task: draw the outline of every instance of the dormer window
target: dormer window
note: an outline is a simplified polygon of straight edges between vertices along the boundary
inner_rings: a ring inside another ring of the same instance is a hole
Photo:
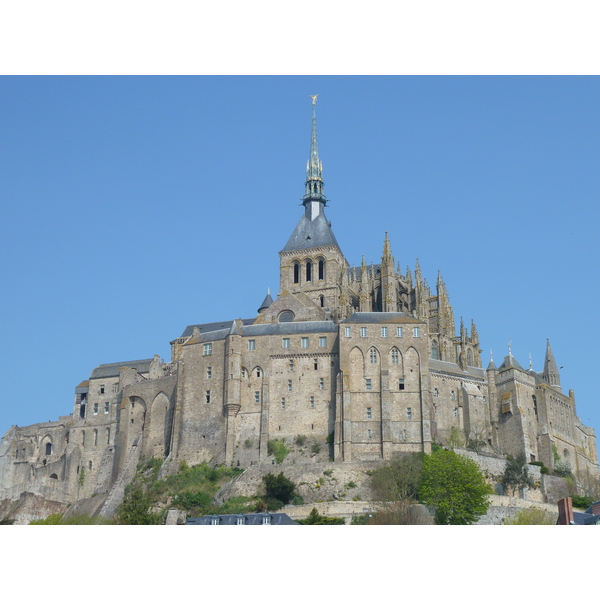
[[[244,525],[245,523],[245,519],[244,515],[241,514],[237,516],[236,521],[236,525]]]
[[[212,517],[211,515],[211,525],[219,525],[219,518],[217,515],[213,515]]]
[[[271,515],[270,515],[266,513],[262,515],[262,525],[270,525],[271,523]]]

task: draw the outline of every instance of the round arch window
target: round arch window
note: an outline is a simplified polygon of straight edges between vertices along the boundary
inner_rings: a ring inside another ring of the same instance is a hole
[[[277,320],[281,323],[287,322],[291,322],[293,321],[295,316],[293,312],[288,310],[284,311],[282,311],[279,315],[279,319]]]

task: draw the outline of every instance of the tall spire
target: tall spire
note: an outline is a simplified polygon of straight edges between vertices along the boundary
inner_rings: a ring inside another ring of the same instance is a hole
[[[560,375],[550,344],[549,339],[547,339],[547,343],[544,368],[542,378],[550,385],[559,389],[561,389]]]
[[[317,95],[312,96],[312,126],[310,156],[306,168],[306,173],[305,194],[303,198],[303,203],[307,210],[310,208],[312,213],[316,212],[315,216],[319,213],[322,205],[326,205],[326,199],[323,194],[322,163],[319,158],[316,119],[316,107]]]

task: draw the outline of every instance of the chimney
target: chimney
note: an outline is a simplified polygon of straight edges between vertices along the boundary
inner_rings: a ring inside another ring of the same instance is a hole
[[[559,514],[558,525],[571,525],[574,521],[572,502],[572,498],[568,497],[561,499],[558,503]]]

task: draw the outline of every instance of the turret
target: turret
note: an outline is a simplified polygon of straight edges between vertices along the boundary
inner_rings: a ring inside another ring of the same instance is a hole
[[[544,369],[542,377],[548,384],[560,390],[561,389],[560,376],[559,370],[553,355],[549,340],[547,340],[546,354],[545,357]]]

